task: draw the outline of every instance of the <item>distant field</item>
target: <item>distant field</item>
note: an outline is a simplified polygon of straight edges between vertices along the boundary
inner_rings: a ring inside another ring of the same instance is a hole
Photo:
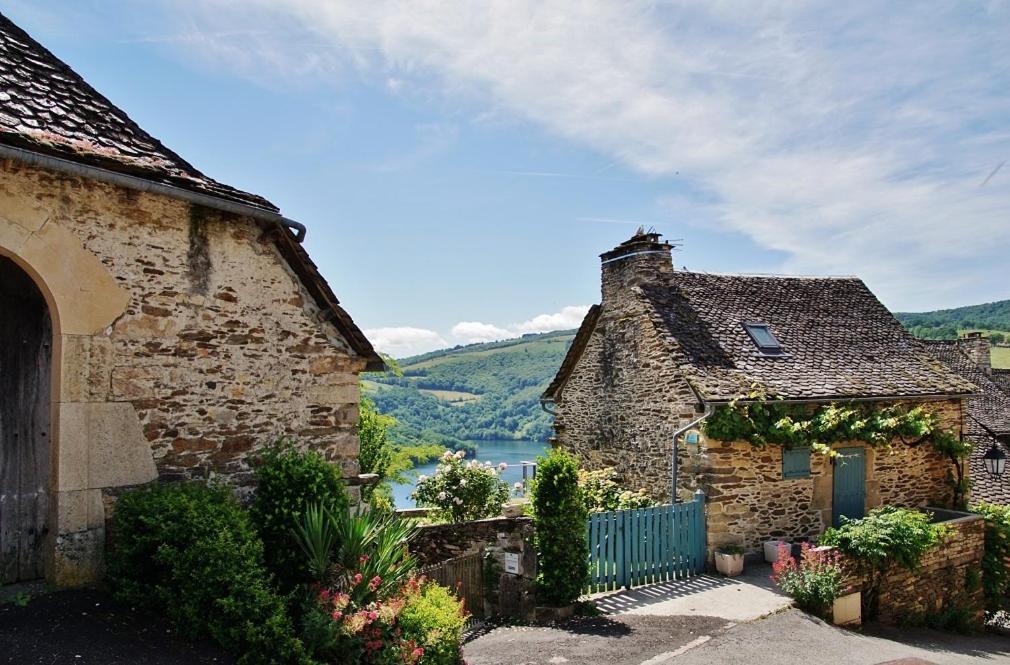
[[[439,399],[450,403],[454,405],[461,405],[467,402],[477,401],[481,396],[473,393],[459,391],[445,390],[419,389],[419,392],[425,393],[433,396]]]
[[[991,363],[994,368],[999,368],[1010,369],[1010,347],[993,347],[991,354]]]

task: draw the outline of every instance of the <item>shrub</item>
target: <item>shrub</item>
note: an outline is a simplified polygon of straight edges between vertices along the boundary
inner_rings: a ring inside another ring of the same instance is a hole
[[[455,665],[461,661],[461,638],[466,616],[461,603],[449,590],[423,578],[408,580],[393,593],[357,598],[351,594],[324,588],[314,596],[303,620],[303,636],[313,657],[327,663],[421,663],[425,665]]]
[[[454,454],[447,451],[442,457],[434,475],[430,477],[420,476],[413,495],[419,505],[434,508],[433,519],[457,522],[493,517],[501,514],[502,504],[509,499],[509,485],[499,477],[497,469],[488,463],[482,465],[474,460],[465,463],[462,451]]]
[[[876,616],[881,581],[884,574],[892,564],[915,570],[925,552],[939,541],[942,527],[930,523],[930,516],[920,511],[890,506],[873,509],[863,519],[849,520],[843,517],[843,523],[840,527],[827,530],[820,540],[820,544],[838,547],[840,551],[852,558],[859,571],[867,580],[863,598],[868,618]]]
[[[244,511],[227,488],[190,483],[154,486],[125,493],[117,502],[114,520],[115,545],[108,556],[108,579],[117,597],[125,602],[164,614],[189,638],[209,637],[240,657],[242,663],[299,663],[305,657],[301,643],[294,637],[283,599],[271,591],[263,562],[263,546]]]
[[[416,567],[416,559],[409,553],[408,544],[417,531],[413,523],[401,520],[393,515],[368,512],[352,514],[347,511],[333,512],[320,506],[310,505],[302,518],[295,524],[296,540],[307,558],[306,566],[314,575],[318,583],[333,591],[347,594],[355,605],[363,605],[383,597],[403,584]]]
[[[808,543],[801,543],[802,553],[798,563],[792,556],[790,545],[780,544],[778,560],[773,564],[773,579],[785,593],[794,599],[800,608],[823,617],[841,593],[843,574],[840,563],[840,555],[837,551],[813,549]]]
[[[538,457],[536,482],[532,484],[532,513],[535,525],[535,541],[539,559],[537,585],[539,597],[546,603],[561,606],[573,603],[581,594],[588,577],[588,547],[586,531],[588,512],[578,482],[578,463],[574,457],[560,450],[554,449],[545,456]]]
[[[405,605],[400,615],[400,624],[404,637],[422,647],[424,651],[421,661],[422,665],[457,665],[461,660],[461,646],[462,634],[467,615],[462,602],[447,588],[423,579],[412,582],[407,588]]]
[[[982,565],[982,580],[987,612],[993,614],[1010,610],[1010,570],[1007,565],[1010,560],[1010,506],[995,505],[983,502],[973,507],[973,511],[982,515],[985,519],[985,550]]]
[[[622,487],[617,481],[617,472],[612,468],[606,468],[601,470],[593,471],[579,470],[578,475],[578,481],[587,505],[589,512],[599,512],[642,508],[655,505],[655,501],[642,489],[633,492]]]
[[[322,505],[335,512],[347,511],[348,503],[339,468],[325,460],[319,453],[298,451],[288,441],[281,441],[263,454],[256,468],[257,486],[256,496],[251,508],[251,516],[263,542],[266,566],[273,574],[281,591],[288,594],[310,578],[305,561],[291,531],[294,524],[303,514],[308,504]]]

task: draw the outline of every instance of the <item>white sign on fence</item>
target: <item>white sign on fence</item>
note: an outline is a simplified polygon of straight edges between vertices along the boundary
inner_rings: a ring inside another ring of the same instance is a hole
[[[520,557],[518,553],[512,553],[506,552],[504,554],[505,572],[510,574],[519,575],[520,573]]]

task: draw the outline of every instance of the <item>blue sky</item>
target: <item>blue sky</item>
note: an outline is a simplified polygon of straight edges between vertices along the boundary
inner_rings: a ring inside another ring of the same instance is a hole
[[[921,310],[1010,298],[1010,164],[1010,88],[1010,4],[1001,2],[868,3],[753,3],[743,12],[735,2],[339,2],[328,0],[118,0],[51,2],[13,0],[2,10],[155,135],[213,178],[264,195],[309,228],[307,246],[343,303],[379,347],[398,356],[454,344],[577,325],[587,305],[598,300],[598,256],[644,224],[683,242],[675,262],[696,271],[860,275],[892,310]]]

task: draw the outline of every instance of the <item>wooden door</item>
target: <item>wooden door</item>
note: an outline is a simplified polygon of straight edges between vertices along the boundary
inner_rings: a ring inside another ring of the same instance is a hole
[[[0,256],[0,584],[40,578],[44,575],[44,544],[48,532],[47,523],[49,505],[51,320],[44,297],[28,275],[9,259]]]
[[[833,526],[840,526],[840,517],[844,516],[853,519],[863,518],[865,511],[865,452],[863,448],[845,448],[837,450],[838,454],[834,459],[833,515]]]

